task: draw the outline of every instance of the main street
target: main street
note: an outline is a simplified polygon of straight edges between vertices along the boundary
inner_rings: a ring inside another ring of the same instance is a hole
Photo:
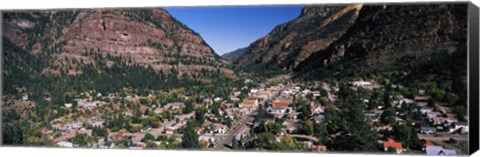
[[[231,146],[231,141],[232,143],[233,138],[240,134],[248,127],[247,122],[251,121],[255,118],[251,117],[253,111],[251,111],[249,112],[244,114],[238,124],[237,122],[236,125],[232,126],[233,129],[230,129],[226,134],[225,132],[225,136],[215,143],[213,148],[211,149],[214,150],[222,150],[226,148],[226,144],[227,145]]]

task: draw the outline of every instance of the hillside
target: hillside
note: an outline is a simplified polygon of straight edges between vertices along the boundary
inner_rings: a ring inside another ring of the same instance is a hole
[[[315,52],[325,49],[333,42],[337,41],[355,21],[362,6],[357,4],[356,5],[338,6],[311,6],[305,7],[299,17],[289,22],[280,25],[276,27],[267,35],[257,40],[248,47],[244,55],[233,61],[233,67],[237,70],[242,70],[264,71],[264,69],[272,71],[285,70],[290,70],[296,67],[302,61],[307,58]]]
[[[104,93],[118,92],[126,88],[135,89],[141,94],[151,89],[167,89],[171,88],[207,84],[213,81],[225,81],[236,77],[232,70],[228,69],[228,64],[217,55],[213,51],[198,34],[175,19],[163,9],[148,9],[144,10],[92,10],[58,11],[9,12],[3,14],[3,23],[4,71],[4,91],[6,95],[19,95],[26,92],[38,101],[42,95],[53,95],[55,103],[63,103],[67,98],[66,93],[79,93],[83,91],[93,90]]]
[[[375,5],[363,7],[354,25],[338,40],[323,50],[316,52],[307,59],[301,62],[294,70],[295,77],[308,80],[329,78],[336,79],[359,78],[374,78],[378,79],[385,78],[389,79],[393,82],[420,88],[426,88],[431,90],[440,89],[448,92],[452,92],[459,96],[457,104],[466,105],[467,73],[467,4],[431,4],[429,5],[411,5],[407,6],[399,5]]]
[[[203,70],[219,72],[230,77],[234,75],[232,71],[226,68],[226,64],[198,34],[175,19],[169,13],[162,9],[132,10],[101,10],[57,11],[47,11],[12,13],[4,13],[4,36],[14,44],[36,54],[50,50],[55,52],[52,56],[55,60],[54,64],[57,65],[68,59],[91,64],[92,58],[84,55],[86,50],[98,52],[104,56],[108,55],[121,57],[125,61],[130,61],[141,66],[150,67],[157,72],[169,73],[173,69],[178,71],[178,75],[194,75]],[[58,73],[54,69],[49,72]]]
[[[240,48],[231,52],[226,53],[221,56],[222,58],[228,61],[233,61],[237,59],[245,53],[247,48]]]

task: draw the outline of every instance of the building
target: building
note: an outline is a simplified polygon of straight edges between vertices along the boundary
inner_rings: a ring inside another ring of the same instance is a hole
[[[312,145],[311,147],[311,151],[314,152],[326,152],[327,151],[327,147],[323,145]]]
[[[457,155],[456,151],[452,149],[446,149],[440,146],[427,146],[425,150],[426,154],[429,155],[437,155],[435,156],[442,155]]]
[[[430,121],[432,121],[432,119],[440,116],[442,114],[439,112],[429,112],[428,114],[427,112],[426,118]]]
[[[420,129],[420,133],[425,134],[436,134],[437,130],[436,128],[427,126],[421,126]]]
[[[140,130],[142,131],[140,132],[146,132],[152,130],[152,127],[150,126],[146,126]]]
[[[72,103],[66,103],[63,105],[67,108],[71,108],[72,107]]]
[[[268,108],[269,112],[280,114],[285,113],[287,113],[287,111],[291,111],[292,110],[288,107],[289,105],[292,101],[291,99],[278,99],[274,101],[273,100],[272,107]]]
[[[111,141],[102,141],[98,143],[99,148],[107,149],[108,148],[112,148],[116,145]]]
[[[167,127],[166,130],[166,134],[174,134],[175,130],[175,129],[171,127]]]
[[[321,95],[320,96],[320,91],[311,91],[310,93],[315,97],[320,97]]]
[[[214,124],[213,125],[213,133],[223,134],[226,133],[227,129],[228,131],[228,126],[222,124],[216,123]]]
[[[27,95],[23,95],[22,98],[22,100],[26,101],[29,100],[29,96]]]
[[[372,84],[370,82],[364,81],[360,80],[362,81],[356,81],[352,82],[352,85],[355,87],[364,87],[369,86]]]
[[[313,114],[323,114],[325,110],[325,106],[323,106],[320,104],[314,104],[312,103],[311,109]]]
[[[443,125],[447,123],[447,119],[442,117],[436,117],[432,119],[431,120],[432,124],[435,125]]]
[[[425,148],[429,146],[433,146],[433,144],[429,141],[424,139],[420,139],[422,140],[417,141],[417,145],[421,146],[422,147],[422,151],[424,151],[427,149]]]
[[[393,148],[395,149],[397,154],[401,154],[404,151],[403,148],[402,144],[399,142],[397,142],[390,138],[388,138],[387,141],[385,141],[383,145],[384,145],[384,151],[388,151],[389,148]]]
[[[469,132],[469,128],[468,123],[464,122],[459,122],[452,124],[455,126],[452,128],[450,128],[450,133],[452,133],[456,131],[460,131],[460,133],[464,134]]]
[[[418,110],[424,115],[427,115],[425,114],[429,113],[433,111],[433,108],[429,107],[422,107]]]
[[[258,100],[249,100],[247,99],[245,100],[241,103],[239,105],[240,108],[257,108],[259,104]]]

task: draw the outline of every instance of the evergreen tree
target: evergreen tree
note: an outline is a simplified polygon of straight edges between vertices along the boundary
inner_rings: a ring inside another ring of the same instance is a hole
[[[233,150],[237,150],[238,148],[238,142],[235,137],[233,138],[232,139],[232,148]]]
[[[195,130],[194,129],[194,124],[190,121],[189,121],[184,131],[182,139],[182,143],[181,144],[183,148],[190,149],[200,149],[201,147],[198,140],[199,136]]]

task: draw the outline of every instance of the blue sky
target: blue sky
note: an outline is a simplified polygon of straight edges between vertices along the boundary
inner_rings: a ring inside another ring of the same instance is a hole
[[[201,35],[206,42],[214,49],[216,53],[220,55],[249,45],[258,39],[266,35],[276,26],[280,24],[294,19],[299,16],[303,6],[297,5],[291,5],[287,6],[221,6],[199,7],[169,7],[165,8],[171,15]]]

